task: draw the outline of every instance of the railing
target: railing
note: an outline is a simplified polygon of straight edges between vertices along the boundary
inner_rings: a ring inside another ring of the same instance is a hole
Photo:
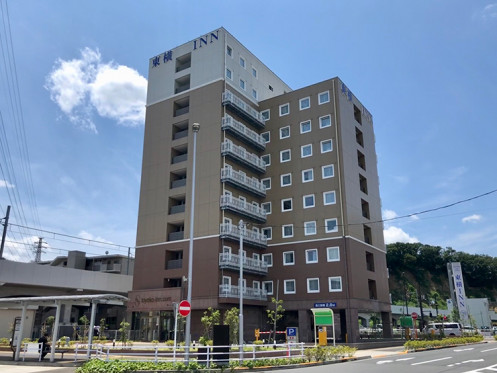
[[[243,287],[243,299],[258,300],[264,301],[267,300],[267,292],[263,289],[257,288]],[[240,287],[232,285],[219,285],[219,297],[225,297],[238,298],[240,295]]]
[[[120,272],[121,270],[121,264],[109,264],[101,266],[100,271],[103,272]]]
[[[221,182],[228,182],[238,187],[246,190],[259,196],[266,197],[266,190],[264,185],[256,178],[252,178],[248,177],[243,172],[236,171],[231,168],[226,167],[221,170]]]
[[[185,212],[185,204],[179,204],[181,205],[176,205],[171,207],[169,213],[170,215],[178,213],[182,213]]]
[[[261,233],[244,229],[242,235],[245,243],[258,246],[267,247],[267,237]],[[220,223],[220,234],[221,238],[229,238],[235,240],[239,240],[240,236],[240,230],[238,225],[234,225],[230,223]]]
[[[243,263],[243,267],[244,271],[259,274],[267,274],[268,270],[267,262],[251,258],[244,257]],[[240,264],[240,256],[238,255],[227,253],[219,253],[219,264],[220,268],[238,269]]]
[[[189,113],[189,106],[184,107],[180,108],[179,108],[175,110],[174,115],[175,117],[178,116]]]
[[[221,209],[228,209],[234,211],[262,222],[266,222],[266,211],[262,208],[258,206],[248,203],[244,200],[239,199],[234,197],[230,195],[222,195],[220,199],[220,205]]]
[[[246,149],[241,146],[235,145],[231,140],[225,140],[221,145],[221,153],[224,157],[226,155],[231,156],[237,160],[259,172],[265,172],[266,168],[266,164],[261,158],[254,154],[247,152]]]
[[[172,164],[174,164],[182,162],[187,160],[188,156],[187,152],[186,154],[183,154],[175,156],[172,159]]]
[[[172,189],[184,186],[186,185],[186,178],[182,179],[180,179],[172,181],[171,185],[171,189]]]
[[[175,140],[189,136],[188,135],[188,130],[182,130],[184,131],[179,131],[174,134],[173,139],[174,140]]]
[[[227,130],[239,136],[243,140],[253,145],[262,150],[266,148],[266,143],[263,137],[240,122],[228,115],[225,115],[222,120],[222,130]]]
[[[168,241],[173,241],[182,240],[184,237],[184,231],[179,231],[181,232],[175,232],[169,233],[168,237]]]
[[[230,105],[234,109],[241,115],[245,117],[245,119],[250,120],[254,124],[262,128],[265,126],[265,120],[260,113],[234,94],[231,91],[227,90],[222,94],[222,101],[223,105]]]
[[[172,260],[168,260],[167,262],[166,269],[168,270],[173,269],[177,269],[182,268],[182,264],[183,260],[181,259],[174,259]]]

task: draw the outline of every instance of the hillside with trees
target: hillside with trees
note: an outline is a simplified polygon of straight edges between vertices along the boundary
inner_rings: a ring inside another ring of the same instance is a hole
[[[446,299],[450,298],[450,291],[447,270],[447,263],[454,262],[461,262],[467,298],[488,298],[491,307],[497,306],[497,258],[485,255],[458,252],[449,247],[445,248],[417,243],[401,243],[387,244],[387,263],[390,275],[389,282],[393,305],[404,305],[407,299],[410,306],[418,306],[420,298],[423,303],[423,307],[431,307],[446,308]]]

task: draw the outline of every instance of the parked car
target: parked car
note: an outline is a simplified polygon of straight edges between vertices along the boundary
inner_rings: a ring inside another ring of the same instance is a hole
[[[463,329],[460,323],[454,322],[446,322],[444,323],[429,323],[427,327],[428,332],[430,333],[434,332],[436,334],[441,334],[442,330],[445,336],[461,336],[463,331]]]

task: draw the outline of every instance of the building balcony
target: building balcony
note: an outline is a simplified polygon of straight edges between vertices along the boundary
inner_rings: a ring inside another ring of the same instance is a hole
[[[188,155],[187,153],[179,155],[173,157],[171,163],[174,164],[182,162],[187,161]]]
[[[244,287],[243,292],[243,298],[252,300],[267,301],[267,294],[265,290],[256,288]],[[239,286],[225,285],[219,285],[219,297],[234,298],[239,298],[240,292]]]
[[[257,232],[244,229],[242,235],[244,244],[251,246],[266,248],[267,246],[267,237],[263,234]],[[223,238],[234,240],[238,242],[240,238],[240,230],[238,225],[234,225],[230,223],[220,223],[220,237]]]
[[[100,270],[101,272],[112,273],[120,273],[121,271],[121,264],[105,264],[100,266]]]
[[[249,273],[264,275],[268,274],[268,268],[266,262],[259,260],[251,258],[244,257],[243,264],[243,271]],[[219,253],[219,268],[224,269],[239,270],[240,262],[240,256],[229,253]]]
[[[238,138],[242,141],[260,150],[265,150],[266,144],[264,138],[256,132],[250,129],[240,122],[228,115],[225,115],[222,120],[222,130],[228,131],[229,133]]]
[[[186,186],[186,178],[182,179],[180,179],[172,181],[171,184],[171,189],[177,188],[181,187]]]
[[[264,119],[260,113],[234,94],[231,91],[227,90],[222,94],[222,104],[229,107],[242,117],[253,125],[259,128],[264,128],[265,124]]]
[[[266,170],[266,164],[261,158],[254,154],[247,152],[246,149],[241,146],[235,145],[231,140],[225,140],[221,145],[221,154],[224,156],[228,156],[237,161],[249,167],[255,171],[263,174]]]
[[[171,206],[169,213],[170,215],[180,213],[184,213],[185,211],[185,204],[181,204],[179,205]]]
[[[177,232],[173,232],[169,233],[168,237],[168,241],[172,241],[183,240],[184,238],[184,231],[179,231]]]
[[[167,261],[166,269],[168,270],[175,269],[180,269],[182,268],[183,260],[181,259],[173,259],[175,260],[171,260]]]
[[[220,208],[232,211],[239,214],[250,218],[256,220],[261,223],[266,222],[266,213],[264,209],[258,206],[248,203],[245,201],[234,197],[230,195],[222,195],[220,199]]]
[[[228,167],[224,167],[226,168],[221,169],[221,181],[226,182],[236,187],[244,190],[258,196],[265,197],[266,195],[266,191],[264,186],[257,178],[249,177],[244,173],[239,171],[236,171]]]

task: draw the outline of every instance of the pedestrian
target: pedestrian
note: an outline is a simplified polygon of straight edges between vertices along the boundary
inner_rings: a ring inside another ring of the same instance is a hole
[[[48,333],[44,333],[43,336],[38,339],[38,343],[42,343],[42,352],[41,359],[43,359],[47,354],[50,350],[50,345],[48,342]]]

